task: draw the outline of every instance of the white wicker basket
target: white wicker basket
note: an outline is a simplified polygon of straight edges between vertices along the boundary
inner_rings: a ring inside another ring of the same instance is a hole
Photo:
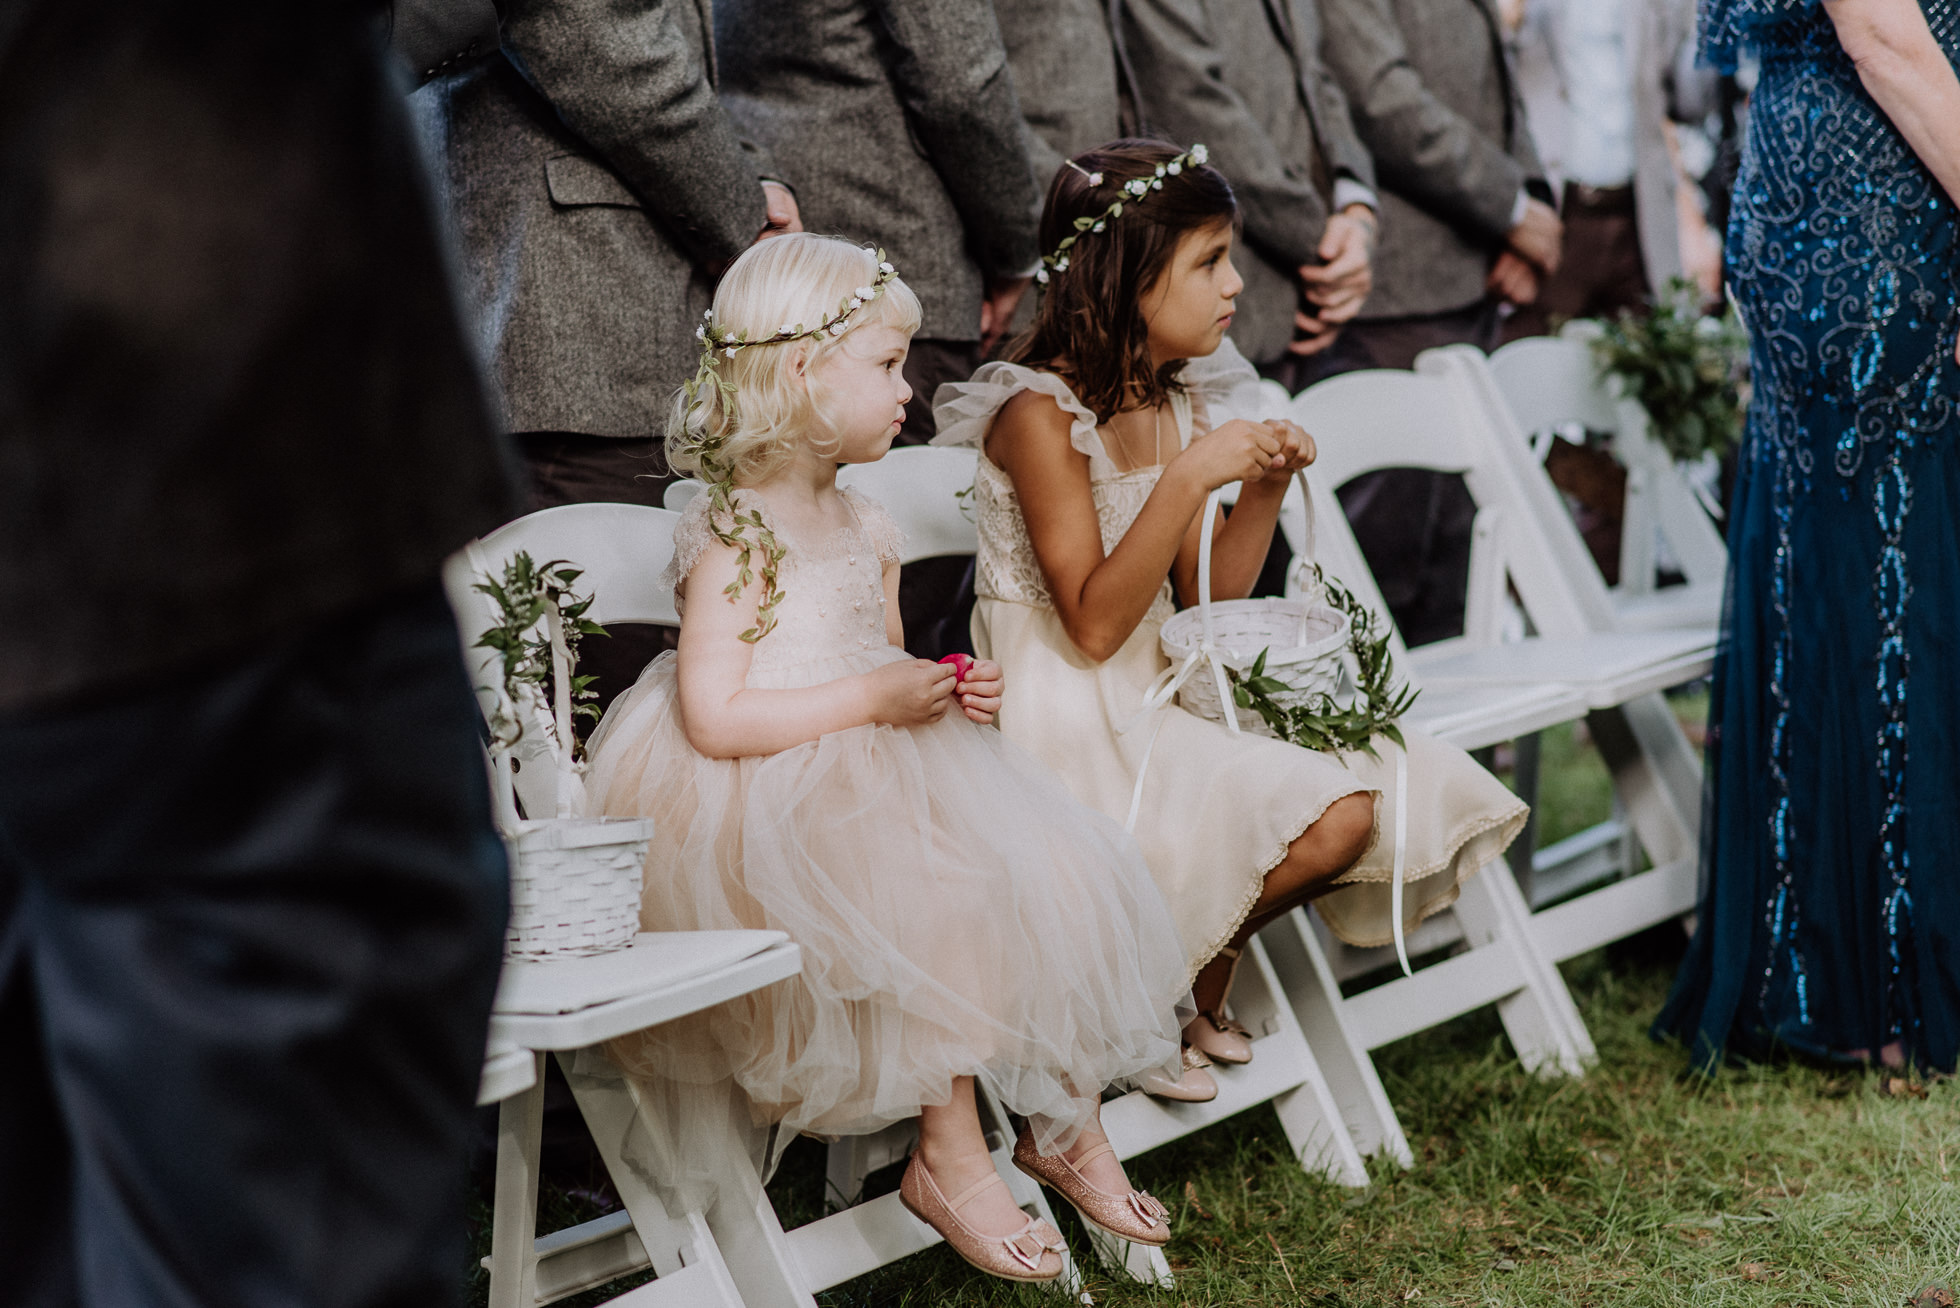
[[[511,854],[511,912],[505,947],[506,957],[523,958],[597,954],[627,946],[639,930],[643,862],[654,824],[648,819],[570,818],[526,822],[506,840]]]
[[[1198,573],[1200,604],[1172,616],[1160,630],[1160,647],[1175,669],[1190,665],[1191,674],[1177,679],[1177,703],[1196,715],[1269,737],[1276,735],[1255,712],[1240,707],[1228,718],[1225,708],[1229,691],[1220,664],[1239,672],[1250,666],[1262,650],[1267,652],[1264,672],[1292,689],[1273,698],[1286,707],[1298,706],[1317,694],[1339,698],[1349,690],[1346,657],[1350,636],[1348,620],[1318,593],[1294,599],[1268,598],[1213,602],[1209,596],[1213,529],[1220,495],[1214,490],[1202,521]],[[1311,563],[1312,502],[1302,475],[1298,481],[1307,505],[1308,543],[1299,563]]]

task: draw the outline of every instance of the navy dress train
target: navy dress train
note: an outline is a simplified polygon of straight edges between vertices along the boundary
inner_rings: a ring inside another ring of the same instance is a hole
[[[1751,48],[1761,61],[1728,237],[1730,285],[1752,335],[1753,393],[1730,520],[1731,575],[1711,705],[1700,927],[1655,1032],[1681,1037],[1700,1066],[1788,1049],[1830,1059],[1899,1042],[1921,1067],[1952,1070],[1960,1037],[1960,449],[1960,371],[1953,358],[1960,307],[1960,256],[1953,203],[1865,91],[1816,0],[1703,0],[1703,53],[1723,67]],[[1950,59],[1960,47],[1960,0],[1920,0]]]

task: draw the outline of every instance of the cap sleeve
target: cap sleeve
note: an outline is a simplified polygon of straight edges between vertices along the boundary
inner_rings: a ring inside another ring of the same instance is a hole
[[[685,609],[679,588],[706,552],[718,542],[709,517],[713,495],[705,491],[693,497],[682,511],[674,530],[674,552],[661,581],[673,591],[677,612]],[[766,500],[750,491],[737,489],[730,498],[730,503],[736,507],[762,514],[765,524],[769,524],[770,515]]]
[[[852,488],[842,488],[842,493],[856,515],[858,523],[880,560],[887,565],[902,563],[902,550],[906,537],[890,513],[877,501]]]
[[[1192,400],[1194,428],[1203,432],[1235,418],[1256,421],[1285,414],[1284,390],[1275,383],[1269,387],[1228,336],[1211,355],[1189,360],[1178,375]]]
[[[982,365],[967,382],[941,384],[934,397],[934,414],[938,433],[932,445],[980,447],[1000,409],[1017,394],[1032,390],[1050,396],[1071,419],[1070,439],[1072,447],[1090,458],[1092,480],[1116,476],[1117,469],[1105,452],[1097,428],[1096,418],[1058,375],[1008,362],[992,362]]]

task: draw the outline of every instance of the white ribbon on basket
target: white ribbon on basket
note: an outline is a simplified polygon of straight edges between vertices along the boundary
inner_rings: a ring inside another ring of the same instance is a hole
[[[1222,488],[1213,490],[1207,500],[1201,525],[1198,576],[1201,637],[1198,646],[1177,666],[1164,669],[1145,692],[1137,712],[1117,729],[1125,735],[1153,715],[1157,716],[1137,772],[1125,825],[1126,832],[1134,833],[1150,763],[1165,717],[1162,712],[1172,704],[1179,690],[1203,666],[1212,674],[1228,730],[1235,736],[1242,733],[1226,670],[1238,671],[1240,666],[1217,647],[1211,609],[1211,560],[1214,530],[1222,501]],[[1391,888],[1392,935],[1398,961],[1405,975],[1412,975],[1403,916],[1407,820],[1407,749],[1397,746],[1393,866]],[[1306,548],[1301,557],[1302,563],[1312,560],[1313,504],[1303,471],[1296,474],[1306,512]]]

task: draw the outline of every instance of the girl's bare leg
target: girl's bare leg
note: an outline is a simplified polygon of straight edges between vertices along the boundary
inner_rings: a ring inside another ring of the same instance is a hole
[[[941,1191],[949,1200],[988,1175],[998,1175],[980,1126],[972,1077],[955,1078],[951,1100],[944,1107],[925,1107],[920,1112],[918,1153]],[[1003,1185],[982,1191],[958,1210],[958,1217],[981,1234],[1010,1236],[1028,1221]]]
[[[1291,843],[1287,857],[1266,875],[1263,891],[1244,925],[1229,943],[1232,950],[1242,949],[1257,931],[1295,907],[1332,888],[1332,882],[1362,857],[1374,829],[1374,799],[1366,793],[1348,795],[1334,802],[1317,821]],[[1221,953],[1201,970],[1192,987],[1198,1011],[1217,1013],[1224,1005],[1232,972],[1233,959]]]

